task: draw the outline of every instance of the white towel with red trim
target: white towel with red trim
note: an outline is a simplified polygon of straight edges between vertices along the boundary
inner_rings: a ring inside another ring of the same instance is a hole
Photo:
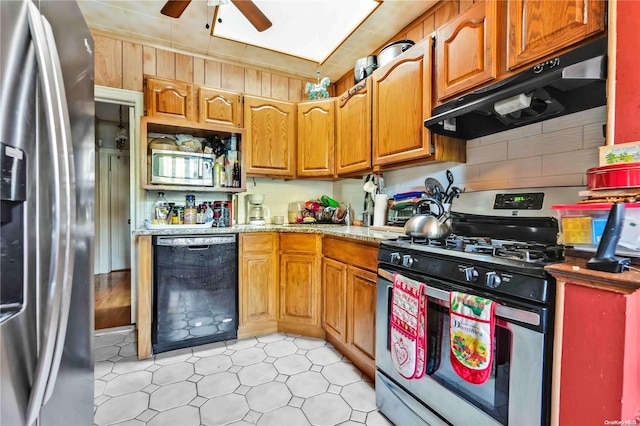
[[[495,319],[494,312],[496,303],[488,299],[463,293],[452,291],[450,295],[450,343],[451,349],[450,360],[453,368],[460,377],[473,384],[482,384],[489,378],[493,359],[493,348]]]
[[[394,280],[392,298],[390,325],[391,357],[393,365],[400,375],[408,379],[417,379],[424,376],[426,368],[426,307],[427,299],[424,290],[426,285],[398,274],[394,274]]]

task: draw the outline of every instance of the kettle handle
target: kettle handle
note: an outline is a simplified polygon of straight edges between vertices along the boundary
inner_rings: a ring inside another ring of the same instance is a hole
[[[413,210],[413,215],[423,214],[420,211],[420,207],[427,204],[432,204],[436,205],[438,212],[436,213],[430,211],[424,214],[428,214],[440,218],[444,213],[444,208],[441,202],[433,198],[425,198],[420,200],[414,205]]]

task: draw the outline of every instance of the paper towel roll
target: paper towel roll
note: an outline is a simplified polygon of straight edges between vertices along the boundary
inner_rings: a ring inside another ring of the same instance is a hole
[[[373,226],[384,226],[386,222],[387,206],[387,198],[388,198],[387,194],[375,194],[374,201],[374,211]]]

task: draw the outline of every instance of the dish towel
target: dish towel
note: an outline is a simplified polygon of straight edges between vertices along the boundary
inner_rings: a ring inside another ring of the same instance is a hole
[[[459,376],[470,383],[477,384],[482,384],[489,378],[493,359],[493,348],[495,317],[495,302],[485,298],[452,291],[450,295],[450,342],[451,350],[450,359],[453,368]]]
[[[390,327],[391,355],[392,363],[400,375],[407,379],[417,379],[424,376],[426,364],[425,360],[426,352],[426,308],[427,298],[424,292],[425,284],[394,273]]]

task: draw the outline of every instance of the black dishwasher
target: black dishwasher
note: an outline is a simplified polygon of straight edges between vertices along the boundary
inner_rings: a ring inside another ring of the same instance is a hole
[[[238,247],[236,234],[204,236],[153,236],[154,253],[153,274],[153,315],[152,344],[154,353],[236,338],[238,322]]]

